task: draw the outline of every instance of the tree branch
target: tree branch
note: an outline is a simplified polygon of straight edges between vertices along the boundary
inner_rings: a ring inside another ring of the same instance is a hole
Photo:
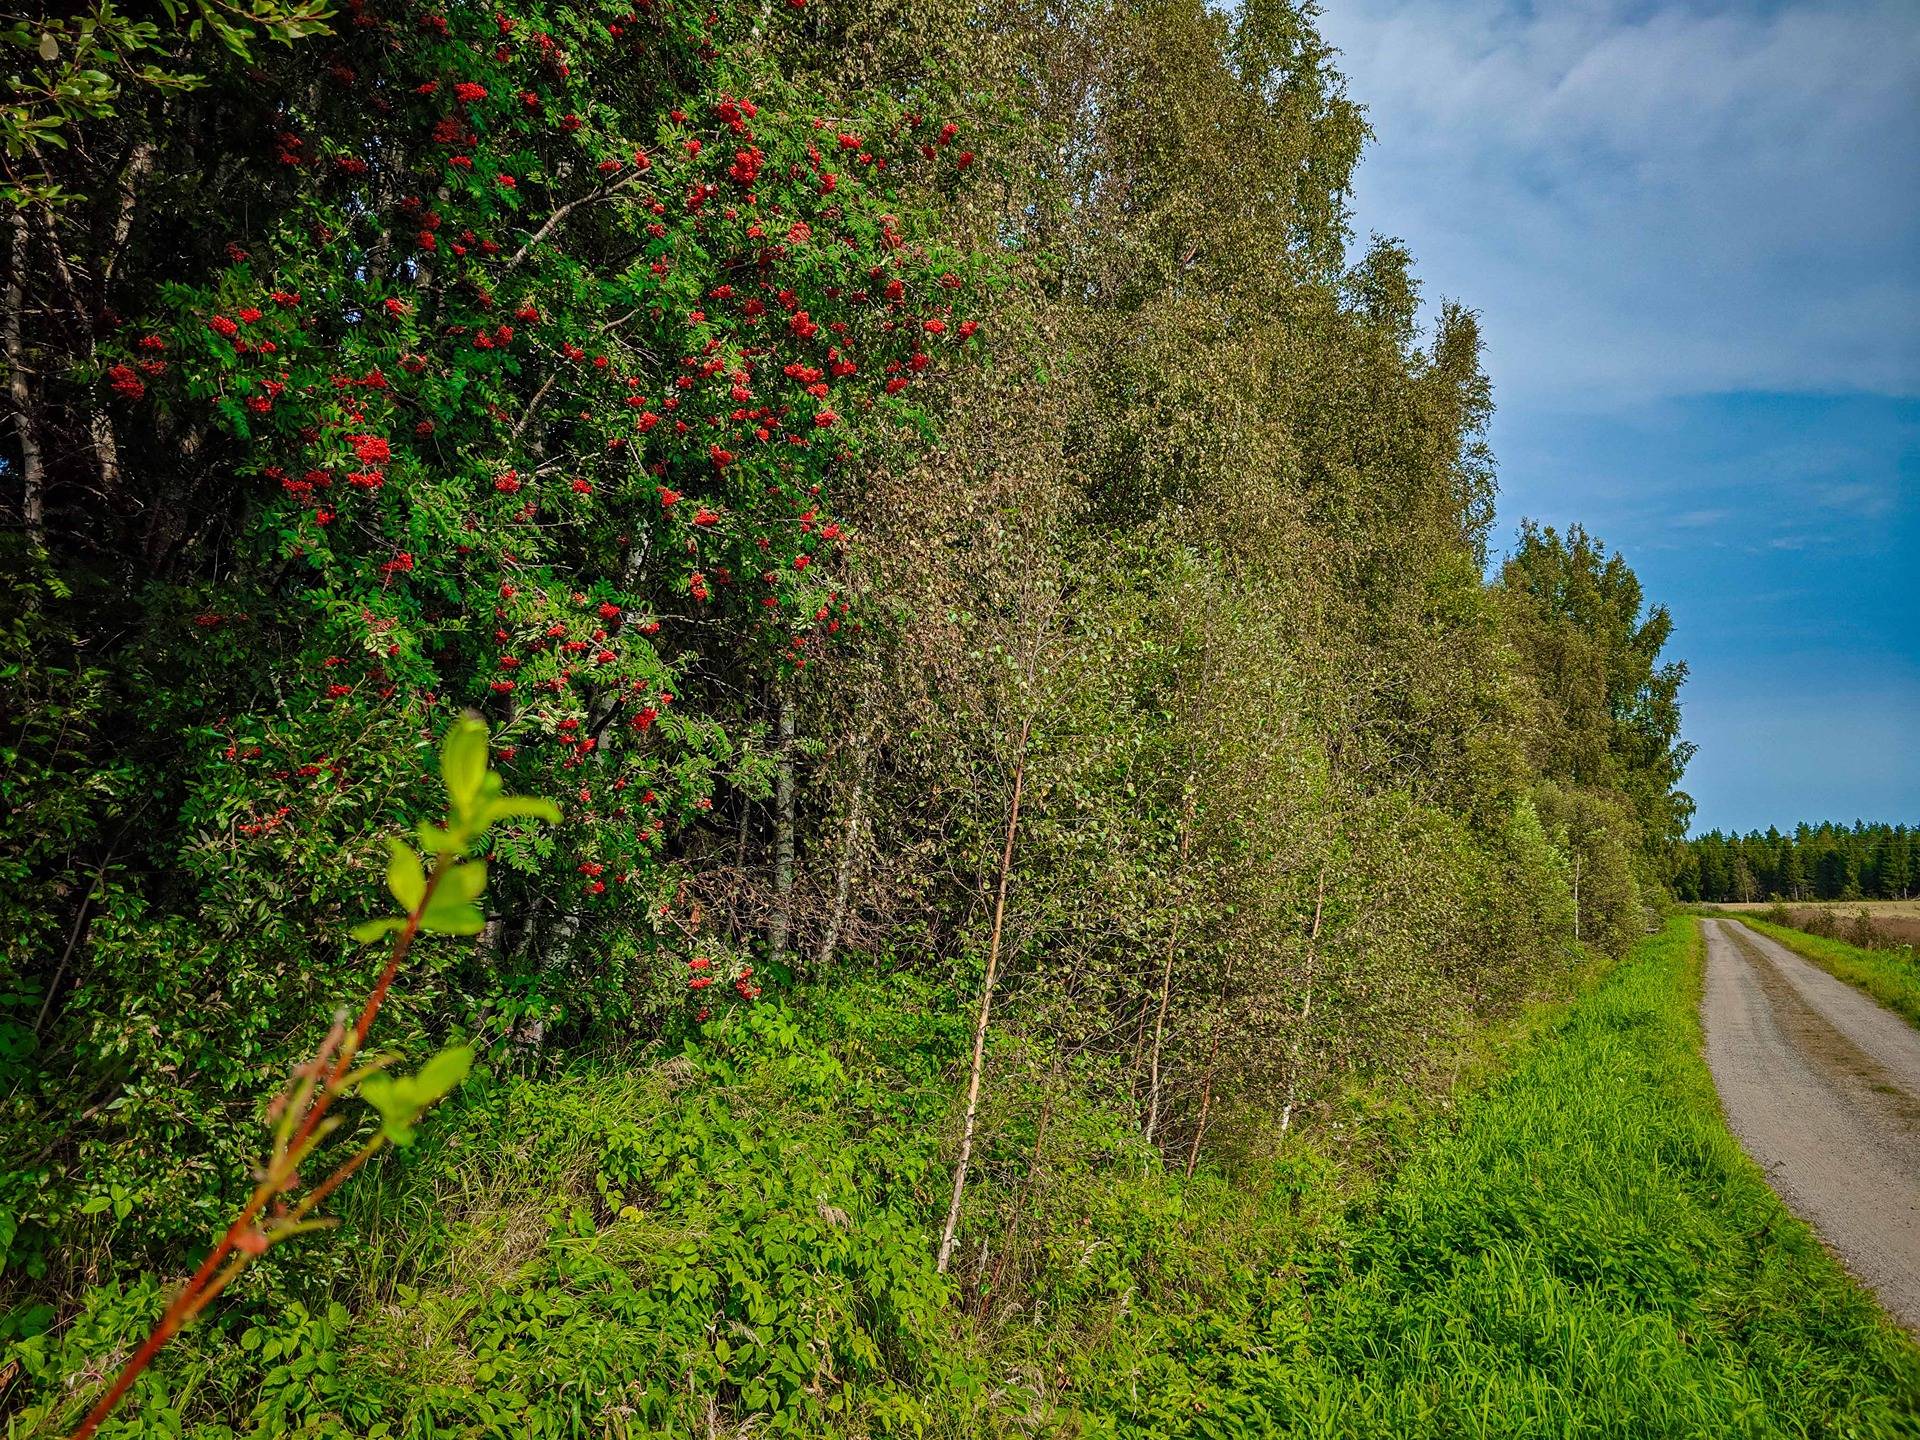
[[[22,330],[29,245],[29,222],[24,210],[16,209],[11,218],[10,266],[4,308],[0,313],[0,348],[3,348],[8,372],[8,396],[21,453],[23,487],[22,514],[30,552],[38,559],[46,556],[45,497],[45,466],[34,411],[34,397],[26,372]]]
[[[541,243],[575,210],[611,196],[632,183],[632,176],[610,186],[590,192],[560,205],[533,235],[505,262],[500,271],[501,276],[509,275],[528,258],[534,248]]]

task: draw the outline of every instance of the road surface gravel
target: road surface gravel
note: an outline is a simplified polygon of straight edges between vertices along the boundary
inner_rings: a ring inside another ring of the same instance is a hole
[[[1903,1326],[1920,1334],[1920,1030],[1771,939],[1732,921],[1708,920],[1703,1016],[1708,1060],[1730,1127],[1791,1210],[1808,1222]]]

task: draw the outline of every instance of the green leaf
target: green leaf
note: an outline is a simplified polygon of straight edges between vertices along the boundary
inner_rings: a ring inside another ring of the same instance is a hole
[[[390,860],[387,872],[387,881],[390,891],[401,906],[410,912],[419,905],[426,889],[426,875],[421,861],[412,849],[397,839],[389,837]]]
[[[402,917],[386,917],[379,919],[365,921],[353,927],[350,933],[357,942],[365,944],[378,939],[385,935],[403,928],[406,922]]]
[[[413,1076],[374,1075],[361,1084],[359,1094],[381,1114],[385,1136],[396,1145],[409,1145],[413,1138],[413,1126],[423,1112],[443,1098],[465,1079],[471,1068],[473,1052],[470,1047],[456,1046],[440,1051]]]
[[[473,716],[463,716],[450,727],[443,742],[441,757],[441,772],[454,812],[464,817],[473,810],[488,772],[488,732],[484,722]]]
[[[474,1055],[472,1048],[467,1046],[453,1046],[442,1050],[423,1066],[413,1079],[421,1093],[423,1106],[436,1103],[464,1080],[470,1072]]]
[[[463,852],[466,844],[464,837],[429,821],[419,821],[416,827],[416,834],[423,849],[429,853],[437,855]]]
[[[91,1215],[100,1213],[108,1209],[112,1202],[111,1197],[106,1195],[95,1195],[82,1205],[80,1213],[84,1215]]]
[[[487,806],[484,815],[485,823],[490,824],[499,819],[520,818],[538,820],[550,823],[558,823],[562,817],[559,807],[550,800],[532,797],[513,796],[496,799]]]
[[[477,934],[484,926],[484,915],[475,905],[437,891],[421,919],[421,928],[430,932],[457,935]]]
[[[487,876],[487,865],[480,861],[469,861],[445,871],[436,890],[436,903],[444,894],[466,902],[476,900],[484,890]]]
[[[16,1328],[16,1335],[22,1339],[30,1339],[44,1333],[51,1328],[59,1314],[51,1304],[40,1303],[31,1307],[19,1318]]]
[[[410,1093],[405,1090],[405,1077],[374,1076],[363,1082],[359,1094],[381,1114],[383,1134],[395,1145],[404,1146],[410,1144],[413,1138],[412,1126],[419,1110],[410,1103]]]

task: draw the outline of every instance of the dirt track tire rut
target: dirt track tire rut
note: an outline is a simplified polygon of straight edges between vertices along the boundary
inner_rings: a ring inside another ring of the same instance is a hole
[[[1781,945],[1732,921],[1708,920],[1706,979],[1702,1005],[1707,1057],[1730,1127],[1789,1207],[1810,1225],[1903,1326],[1920,1335],[1920,1031]]]

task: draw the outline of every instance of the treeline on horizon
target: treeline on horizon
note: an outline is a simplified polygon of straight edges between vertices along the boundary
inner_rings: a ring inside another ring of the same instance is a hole
[[[245,1187],[261,1107],[378,968],[346,928],[381,907],[387,840],[436,804],[431,747],[463,709],[486,717],[509,791],[559,800],[563,825],[500,831],[477,936],[423,940],[380,1017],[379,1043],[417,1055],[465,1037],[496,1072],[553,1076],[586,1057],[667,1055],[854,975],[910,976],[941,1023],[970,1028],[997,956],[985,1085],[1065,1083],[1111,1107],[1175,1168],[1239,1163],[1368,1077],[1417,1077],[1438,1046],[1643,933],[1689,819],[1670,622],[1621,557],[1581,530],[1526,526],[1491,578],[1491,394],[1473,311],[1447,302],[1426,329],[1408,250],[1350,229],[1350,181],[1368,131],[1306,4],[848,2],[824,6],[344,4],[316,34],[310,6],[259,0],[235,47],[164,21],[93,60],[119,89],[60,109],[10,91],[9,234],[0,699],[7,721],[0,843],[0,1223],[7,1289],[72,1310],[93,1287],[192,1258]],[[1004,1231],[1021,1193],[1008,1179],[963,1212],[962,1251]],[[1021,1174],[1020,1115],[985,1108],[981,1145],[1001,1179]],[[272,1272],[288,1294],[321,1284],[353,1227]]]
[[[1775,899],[1785,901],[1831,901],[1910,898],[1920,880],[1917,870],[1915,828],[1904,825],[1856,821],[1850,826],[1829,822],[1799,825],[1790,835],[1772,827],[1738,836],[1716,830],[1691,838],[1676,850],[1673,877],[1674,892],[1681,900],[1740,903]]]

